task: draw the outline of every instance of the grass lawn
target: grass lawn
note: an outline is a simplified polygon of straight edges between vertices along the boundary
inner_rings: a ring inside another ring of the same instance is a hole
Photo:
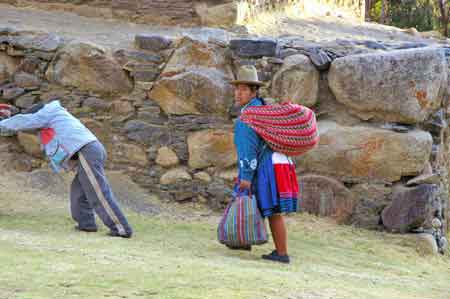
[[[217,216],[196,217],[185,220],[162,213],[157,216],[142,215],[127,211],[136,235],[131,240],[107,237],[104,226],[98,233],[81,233],[73,230],[74,223],[70,220],[67,201],[54,199],[38,193],[0,190],[0,299],[29,298],[219,298],[371,298],[450,298],[450,256],[420,257],[411,246],[406,246],[408,237],[361,230],[346,226],[338,226],[328,220],[302,214],[288,218],[290,254],[293,260],[292,265],[281,265],[261,260],[260,255],[271,250],[271,244],[257,247],[250,253],[227,250],[216,241],[216,228]]]

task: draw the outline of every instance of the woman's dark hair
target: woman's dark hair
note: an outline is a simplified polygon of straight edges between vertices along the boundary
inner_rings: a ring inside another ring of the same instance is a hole
[[[259,98],[259,90],[260,86],[254,85],[249,85],[250,89],[252,92],[256,92],[256,97]]]
[[[260,86],[255,85],[251,85],[249,86],[252,92],[256,92],[256,98],[257,98],[261,101],[263,105],[266,105],[266,103],[264,99],[260,97],[259,92]]]

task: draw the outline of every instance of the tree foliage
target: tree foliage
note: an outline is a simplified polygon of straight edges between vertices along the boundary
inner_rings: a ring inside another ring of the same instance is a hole
[[[413,27],[420,31],[425,31],[438,30],[447,35],[448,31],[450,0],[365,0],[370,2],[368,14],[371,20],[402,28],[408,28]]]

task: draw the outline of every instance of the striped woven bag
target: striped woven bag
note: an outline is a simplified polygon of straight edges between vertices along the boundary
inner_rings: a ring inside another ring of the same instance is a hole
[[[264,221],[260,214],[255,196],[239,195],[229,203],[218,226],[217,232],[219,242],[226,245],[234,247],[241,247],[251,245],[258,245],[266,243],[268,239],[267,233]]]
[[[303,154],[312,149],[319,143],[319,137],[315,114],[311,109],[301,105],[290,103],[283,103],[283,104],[256,106],[251,106],[245,109],[240,117],[241,120],[255,130],[261,138],[265,140],[268,145],[276,152],[280,152],[288,156],[297,156]]]

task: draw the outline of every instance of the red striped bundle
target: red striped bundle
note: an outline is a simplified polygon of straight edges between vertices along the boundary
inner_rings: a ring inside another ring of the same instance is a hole
[[[282,103],[284,104],[257,106],[251,106],[246,108],[240,117],[241,120],[255,130],[275,152],[279,152],[289,156],[297,156],[303,154],[312,149],[318,144],[319,140],[318,129],[314,112],[310,109],[301,105],[289,103]]]

